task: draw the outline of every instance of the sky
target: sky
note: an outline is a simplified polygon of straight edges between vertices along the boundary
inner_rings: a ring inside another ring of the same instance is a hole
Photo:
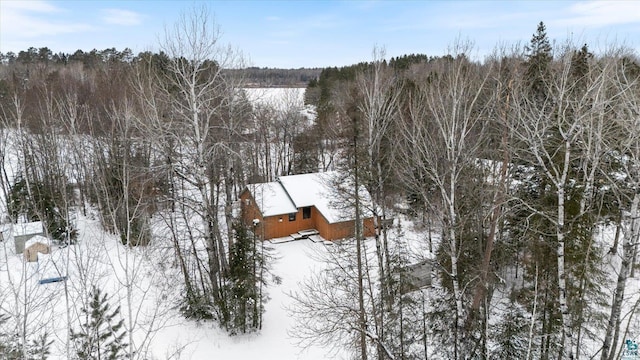
[[[210,10],[213,19],[220,32],[220,44],[227,44],[240,51],[249,66],[287,68],[341,66],[371,60],[374,47],[385,48],[386,58],[413,53],[444,56],[455,42],[470,42],[473,46],[470,56],[480,59],[501,47],[523,46],[530,40],[540,20],[545,23],[549,38],[560,44],[569,41],[579,45],[587,43],[592,51],[599,52],[616,43],[640,51],[640,1],[627,0],[565,1],[482,1],[478,0],[456,1],[398,0],[313,1],[309,0],[263,1],[248,0],[182,1],[153,0],[97,1],[0,0],[0,52],[17,52],[33,47],[47,47],[54,52],[72,53],[79,49],[84,50],[114,48],[121,50],[129,47],[134,53],[159,50],[166,30],[172,28],[182,15],[203,5]]]

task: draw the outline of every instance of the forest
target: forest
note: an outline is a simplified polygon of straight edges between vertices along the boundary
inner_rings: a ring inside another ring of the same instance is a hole
[[[233,205],[246,184],[276,180],[276,176],[336,170],[356,181],[346,199],[360,214],[359,183],[370,192],[376,220],[401,219],[422,231],[416,239],[397,220],[393,226],[379,226],[374,238],[365,239],[359,232],[327,249],[326,269],[305,280],[294,298],[295,334],[302,346],[317,344],[346,351],[356,359],[619,359],[638,335],[637,247],[640,236],[640,64],[634,51],[611,45],[605,52],[593,53],[588,44],[552,43],[542,21],[524,47],[498,48],[483,60],[470,59],[473,43],[456,42],[443,57],[412,54],[387,59],[384,49],[374,47],[371,60],[346,67],[292,74],[306,80],[305,103],[316,108],[316,118],[308,119],[290,102],[281,109],[249,102],[239,55],[217,43],[219,33],[209,31],[206,16],[195,14],[166,37],[158,53],[109,50],[56,55],[46,48],[0,56],[0,99],[3,211],[6,223],[24,217],[45,222],[46,233],[59,244],[71,248],[80,241],[71,214],[96,215],[103,229],[119,239],[127,265],[130,253],[162,243],[180,287],[180,299],[172,304],[187,320],[215,322],[231,336],[261,330],[269,280],[269,254],[247,226],[239,221]],[[136,324],[131,314],[115,322],[120,306],[108,304],[104,292],[87,278],[79,311],[68,311],[69,332],[62,337],[69,358],[94,359],[101,350],[112,359],[145,359],[148,342],[137,342],[131,335]],[[26,314],[0,306],[0,349],[9,359],[46,358],[52,340],[30,330]],[[428,261],[433,269],[431,287],[407,290],[407,268],[416,261]],[[122,278],[123,289],[134,294],[142,279],[134,262]],[[3,302],[23,295],[1,288]],[[124,295],[129,309],[135,297]],[[18,163],[6,165],[14,152]]]

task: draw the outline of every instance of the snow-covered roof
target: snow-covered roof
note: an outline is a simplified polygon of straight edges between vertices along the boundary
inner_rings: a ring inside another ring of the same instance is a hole
[[[263,216],[272,216],[297,212],[297,208],[291,200],[280,183],[276,182],[270,182],[268,183],[250,184],[248,187],[255,201]]]
[[[39,235],[36,235],[25,242],[24,248],[26,249],[37,243],[41,243],[50,246],[50,241],[47,237]]]
[[[37,221],[35,222],[19,223],[13,225],[14,236],[20,236],[36,234],[43,234],[43,225],[41,221]]]
[[[350,181],[341,178],[337,172],[317,173],[282,176],[275,182],[248,185],[263,216],[271,216],[297,212],[297,208],[313,206],[324,216],[329,223],[333,223],[351,220],[355,219],[354,207],[352,203],[353,197],[349,188]],[[365,188],[361,186],[359,192],[363,207],[370,209],[371,199]],[[371,211],[365,210],[365,216],[371,216]]]

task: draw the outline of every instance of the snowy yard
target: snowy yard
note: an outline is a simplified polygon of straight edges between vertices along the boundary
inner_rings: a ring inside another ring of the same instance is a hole
[[[137,249],[125,250],[115,237],[101,231],[98,221],[80,217],[78,221],[80,233],[78,245],[63,248],[54,247],[50,255],[40,255],[38,263],[24,263],[22,254],[14,254],[12,239],[5,239],[0,249],[0,284],[2,297],[2,310],[11,314],[24,314],[23,309],[27,309],[27,325],[35,331],[46,330],[54,341],[52,355],[57,359],[66,359],[65,338],[66,334],[65,283],[61,282],[40,285],[38,280],[68,275],[66,286],[69,292],[69,311],[75,312],[79,311],[81,299],[90,288],[89,283],[98,283],[109,295],[113,306],[122,305],[121,314],[127,314],[126,291],[123,284],[127,278],[126,264],[129,264],[130,276],[135,275],[132,269],[140,269],[143,280],[132,293],[141,302],[134,302],[134,311],[140,314],[139,327],[143,328],[153,318],[156,323],[156,331],[148,344],[151,354],[158,359],[172,358],[189,359],[273,359],[325,359],[325,350],[318,348],[303,349],[298,347],[290,332],[293,319],[287,310],[292,301],[288,294],[296,289],[299,282],[307,275],[314,271],[322,271],[322,265],[310,255],[323,251],[326,244],[305,240],[272,244],[266,241],[264,246],[271,247],[274,258],[272,274],[280,280],[267,288],[270,299],[266,305],[263,328],[260,332],[248,335],[230,336],[211,322],[198,323],[182,319],[172,302],[180,290],[174,286],[177,280],[172,277],[173,270],[158,266],[162,263],[161,252],[152,245],[147,249]],[[136,343],[142,344],[146,335],[139,331]]]

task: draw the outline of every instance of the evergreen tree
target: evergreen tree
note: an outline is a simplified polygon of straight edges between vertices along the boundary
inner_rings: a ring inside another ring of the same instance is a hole
[[[58,205],[64,202],[60,191],[40,181],[31,181],[27,185],[27,180],[20,178],[16,182],[10,189],[7,205],[10,216],[15,220],[20,215],[24,215],[30,221],[43,221],[46,227],[48,234],[54,239],[65,242],[69,240],[72,244],[77,237],[77,230],[72,227],[68,222],[66,216]]]
[[[111,312],[107,296],[107,293],[102,294],[101,290],[94,285],[90,295],[90,302],[87,308],[83,307],[81,310],[85,317],[85,321],[77,332],[72,330],[72,339],[75,344],[77,358],[83,360],[99,360],[103,359],[114,360],[126,358],[126,343],[123,342],[127,332],[123,329],[124,320],[120,318],[120,306]]]
[[[54,342],[49,340],[49,334],[46,332],[42,334],[27,344],[27,346],[23,348],[17,335],[8,335],[5,330],[9,317],[0,313],[0,360],[46,360],[50,354],[50,348],[53,343]],[[26,354],[22,353],[26,350]]]
[[[0,354],[3,360],[11,360],[20,358],[19,344],[17,343],[16,339],[7,334],[4,329],[9,318],[5,314],[0,314]]]
[[[263,276],[266,272],[264,258],[262,250],[263,243],[259,249],[255,238],[242,223],[236,222],[233,227],[234,231],[235,241],[230,250],[230,265],[229,282],[225,289],[227,302],[224,306],[228,312],[228,321],[225,325],[231,334],[251,332],[261,328],[264,309],[263,305],[266,299],[263,289],[266,284]]]
[[[32,341],[29,347],[29,360],[43,360],[47,359],[50,354],[50,348],[53,343],[53,340],[49,341],[49,334],[45,332],[46,333],[42,334],[37,338]]]
[[[526,64],[526,72],[525,77],[532,95],[538,101],[543,101],[546,97],[545,82],[549,77],[549,67],[553,59],[552,48],[546,33],[546,28],[542,20],[538,25],[536,33],[533,36],[529,45],[525,47],[527,61]]]
[[[498,324],[491,329],[491,334],[495,341],[497,346],[491,354],[492,359],[525,359],[528,345],[527,341],[528,321],[523,311],[517,303],[510,301],[503,316]]]

